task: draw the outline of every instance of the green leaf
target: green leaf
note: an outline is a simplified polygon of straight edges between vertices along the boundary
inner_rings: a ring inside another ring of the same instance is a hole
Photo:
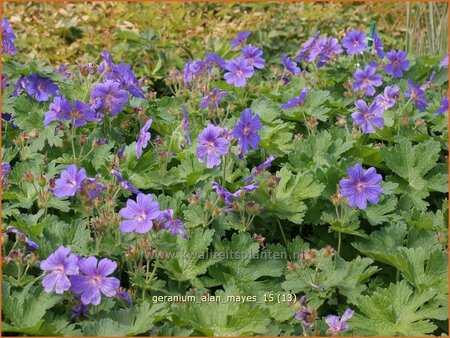
[[[410,336],[423,336],[431,334],[436,329],[436,325],[431,322],[431,319],[438,319],[443,320],[446,316],[446,308],[440,306],[433,302],[437,294],[435,290],[427,290],[420,293],[415,293],[405,280],[396,284],[392,284],[386,289],[379,289],[371,296],[363,296],[359,298],[357,304],[358,308],[361,313],[357,313],[349,322],[350,326],[354,329],[355,334],[360,335],[395,336],[399,335]]]

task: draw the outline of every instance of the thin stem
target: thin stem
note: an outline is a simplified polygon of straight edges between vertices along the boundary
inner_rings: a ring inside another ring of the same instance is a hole
[[[223,173],[222,184],[225,188],[226,181],[226,177],[227,161],[227,156],[225,156],[227,155],[223,156]]]
[[[277,222],[281,232],[286,249],[287,247],[287,242],[284,231],[281,224],[279,219],[277,217]]]
[[[338,255],[340,255],[341,243],[341,232],[338,232],[338,245],[337,252],[338,250]]]
[[[75,119],[73,119],[72,122],[71,135],[70,137],[71,141],[71,145],[73,154],[74,162],[76,159],[76,155],[74,142],[75,134]]]

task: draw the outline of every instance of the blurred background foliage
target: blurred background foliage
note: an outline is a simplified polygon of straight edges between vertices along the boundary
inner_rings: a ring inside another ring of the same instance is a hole
[[[412,2],[390,2],[386,3],[364,2],[329,3],[155,3],[100,2],[90,3],[41,3],[37,2],[19,3],[8,2],[3,4],[4,16],[10,20],[18,37],[17,44],[21,51],[30,59],[47,60],[50,64],[71,63],[79,60],[87,62],[98,59],[100,50],[107,49],[116,53],[118,59],[123,60],[141,50],[143,54],[132,58],[136,62],[144,62],[154,71],[154,64],[174,57],[189,58],[193,55],[202,55],[205,50],[224,48],[221,43],[227,43],[238,31],[249,30],[256,32],[256,37],[267,51],[278,54],[282,51],[296,52],[301,44],[318,30],[323,33],[341,38],[349,28],[357,28],[368,31],[371,21],[375,21],[388,50],[392,45],[420,55],[443,55],[447,49],[447,22],[448,4],[444,2],[422,3]],[[163,60],[145,57],[151,49],[164,50]]]

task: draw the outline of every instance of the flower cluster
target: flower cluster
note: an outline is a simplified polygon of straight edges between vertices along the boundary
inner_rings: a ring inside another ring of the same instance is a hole
[[[111,297],[115,296],[120,285],[120,281],[114,277],[108,277],[117,269],[117,263],[105,258],[99,260],[93,256],[85,258],[70,253],[71,247],[60,246],[57,250],[40,263],[40,268],[47,273],[42,282],[42,285],[47,293],[54,291],[59,295],[70,289],[75,294],[80,296],[81,302],[85,305],[91,304],[96,305],[100,304],[102,294],[107,297]]]
[[[89,199],[95,199],[99,197],[100,192],[106,189],[106,186],[98,182],[99,180],[99,175],[97,175],[93,178],[88,178],[84,167],[79,170],[75,164],[72,164],[67,167],[67,169],[61,172],[60,178],[56,179],[55,183],[56,185],[53,190],[53,193],[56,197],[61,198],[72,196],[74,196],[80,191],[84,194],[88,196]]]

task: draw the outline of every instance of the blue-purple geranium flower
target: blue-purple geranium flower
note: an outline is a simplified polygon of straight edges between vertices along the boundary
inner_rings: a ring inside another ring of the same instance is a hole
[[[95,112],[90,109],[90,104],[86,104],[81,102],[81,101],[76,100],[74,104],[72,106],[71,104],[71,109],[68,118],[74,125],[75,127],[79,127],[83,126],[87,124],[87,122],[94,121],[95,119]]]
[[[141,129],[137,139],[136,146],[136,157],[139,159],[142,155],[143,149],[146,148],[151,137],[151,136],[150,132],[148,132],[152,123],[152,119],[149,119]]]
[[[320,31],[317,31],[314,36],[311,38],[305,43],[300,51],[295,58],[295,62],[296,60],[298,62],[307,60],[312,49],[316,43],[317,40],[320,35]]]
[[[334,315],[328,315],[325,319],[325,323],[328,325],[330,333],[334,336],[337,335],[341,332],[349,328],[349,326],[346,322],[353,316],[354,312],[353,310],[349,309],[347,309],[341,317]]]
[[[54,121],[65,121],[69,119],[70,113],[72,109],[72,105],[68,102],[66,98],[62,96],[55,96],[53,102],[50,104],[49,109],[44,115],[45,116],[44,123],[45,127]]]
[[[93,107],[96,111],[100,113],[99,116],[102,117],[106,114],[113,116],[123,111],[124,106],[128,101],[128,94],[126,90],[122,89],[120,83],[112,80],[106,80],[105,82],[95,85],[90,95],[91,103]]]
[[[71,285],[72,283],[71,290],[76,294],[81,294],[81,302],[85,305],[91,304],[96,305],[100,304],[102,294],[108,297],[113,297],[116,295],[116,291],[120,286],[120,281],[114,277],[107,277],[115,271],[117,267],[117,263],[105,258],[101,259],[100,261],[95,257],[89,257],[87,258],[81,258],[78,263],[79,270],[82,274],[72,276],[70,279]]]
[[[440,68],[447,67],[448,67],[448,53],[441,61],[439,65]]]
[[[97,175],[93,178],[87,178],[84,182],[83,188],[83,192],[87,195],[89,199],[95,199],[99,197],[101,191],[102,191],[106,190],[106,186],[104,184],[100,183],[99,182],[99,175]]]
[[[414,102],[417,108],[420,112],[424,112],[427,107],[429,103],[427,99],[424,98],[425,90],[420,87],[412,82],[408,80],[408,82],[409,90],[405,91],[405,96]]]
[[[70,289],[71,285],[69,278],[69,276],[77,275],[79,273],[78,262],[79,257],[70,253],[71,249],[68,247],[60,246],[57,250],[48,256],[45,260],[41,261],[40,266],[41,270],[49,272],[44,278],[42,282],[42,285],[47,293],[48,293],[54,290],[57,294],[61,294]]]
[[[380,186],[380,182],[382,182],[382,176],[376,172],[374,167],[364,170],[361,163],[357,163],[356,165],[348,169],[348,177],[340,180],[339,184],[342,196],[348,199],[349,206],[364,209],[367,207],[367,202],[373,204],[377,204],[383,191],[382,187]]]
[[[228,95],[228,93],[217,88],[214,88],[209,94],[202,98],[200,103],[199,106],[200,109],[205,109],[209,107],[212,108],[217,108],[219,104],[221,104],[222,103],[224,98]]]
[[[383,43],[379,37],[377,31],[374,31],[373,38],[373,49],[375,50],[378,57],[379,58],[384,58],[385,53],[384,52]]]
[[[173,214],[174,214],[173,209],[168,209],[160,212],[158,219],[161,225],[161,228],[168,231],[169,232],[176,237],[179,233],[183,238],[187,238],[186,230],[185,228],[185,224],[179,219],[174,219]]]
[[[249,62],[253,67],[259,69],[263,69],[265,65],[265,61],[263,57],[262,58],[263,53],[262,50],[252,45],[246,45],[242,50],[243,58]]]
[[[247,39],[251,34],[251,31],[244,31],[239,33],[238,33],[236,37],[231,40],[231,47],[232,49],[236,49],[244,44]]]
[[[228,71],[224,74],[224,78],[227,84],[231,84],[237,87],[244,87],[246,84],[246,79],[252,77],[254,73],[254,68],[246,59],[242,57],[238,57],[238,58],[230,60],[224,68]]]
[[[15,41],[16,37],[11,26],[10,25],[8,20],[3,18],[2,19],[2,53],[5,54],[14,55],[18,52],[14,44],[14,39]]]
[[[367,106],[366,102],[362,100],[355,101],[355,106],[360,110],[351,114],[352,118],[355,123],[361,127],[363,133],[374,133],[375,131],[374,126],[378,128],[378,129],[382,129],[384,125],[384,120],[382,116],[383,110],[382,108],[378,107],[376,103],[372,103],[370,107]]]
[[[8,226],[7,228],[7,232],[15,234],[17,240],[21,241],[21,242],[25,243],[27,249],[31,251],[34,251],[38,249],[40,247],[39,246],[36,242],[32,241],[29,237],[22,232],[16,228],[12,226]]]
[[[130,182],[124,179],[122,174],[117,170],[114,169],[110,171],[112,172],[110,173],[114,174],[123,188],[133,193],[138,194],[140,193]]]
[[[78,171],[76,164],[71,164],[61,173],[60,178],[55,181],[56,185],[53,191],[54,195],[60,198],[70,196],[74,196],[78,192],[82,185],[83,181],[87,178],[86,171],[83,167]]]
[[[242,113],[239,121],[233,130],[233,136],[238,140],[240,149],[244,154],[249,152],[249,146],[256,150],[260,142],[260,137],[257,132],[262,128],[262,125],[259,117],[257,114],[253,115],[251,110],[247,108]]]
[[[6,177],[10,174],[11,168],[10,163],[6,162],[2,162],[1,168],[2,184],[5,184],[6,180]]]
[[[39,102],[48,101],[50,96],[58,94],[58,86],[52,82],[49,78],[44,78],[37,74],[33,74],[26,77],[26,81],[25,88],[27,92],[30,96],[34,96],[35,100]]]
[[[349,31],[343,39],[342,42],[343,47],[346,49],[348,55],[353,55],[360,52],[364,52],[367,46],[367,38],[365,34],[361,31],[357,30],[351,30],[353,31]]]
[[[382,76],[376,73],[376,68],[368,65],[363,69],[358,69],[352,74],[355,80],[352,85],[353,91],[364,91],[367,96],[372,96],[376,93],[375,87],[382,85]]]
[[[147,232],[152,229],[154,220],[158,218],[160,214],[160,208],[158,202],[154,201],[151,194],[146,195],[139,192],[135,201],[129,198],[126,203],[126,207],[121,209],[119,213],[125,220],[120,225],[120,230],[125,233],[134,232],[141,234]]]
[[[206,167],[209,168],[220,165],[221,161],[221,156],[226,155],[228,151],[229,141],[222,136],[222,128],[209,124],[201,133],[198,138],[198,146],[196,150],[196,153],[199,160],[202,164],[206,159]]]
[[[267,160],[260,164],[256,167],[256,171],[250,175],[250,176],[245,179],[244,178],[244,182],[248,182],[253,181],[254,178],[264,172],[264,170],[270,167],[275,159],[275,157],[271,155]]]
[[[384,110],[386,110],[394,106],[398,97],[399,91],[399,87],[397,86],[392,87],[390,86],[386,86],[383,93],[376,96],[375,101],[376,105]]]
[[[205,63],[206,63],[208,67],[212,68],[213,67],[217,67],[223,69],[225,69],[224,68],[226,64],[226,60],[221,57],[216,53],[206,53],[205,58]]]
[[[440,115],[448,111],[449,107],[448,106],[448,98],[446,95],[443,99],[441,106],[439,107],[433,115],[436,115],[434,116]]]
[[[397,51],[393,50],[386,54],[386,57],[389,61],[389,63],[385,65],[384,69],[387,74],[391,75],[395,78],[400,78],[403,76],[403,72],[408,70],[410,67],[410,63],[407,57],[407,53],[402,50]]]
[[[318,51],[319,60],[317,64],[319,68],[332,61],[336,59],[338,55],[342,53],[342,49],[337,39],[332,37],[327,37],[329,38],[324,38],[317,42],[315,46],[319,46]],[[312,49],[311,54],[315,53],[315,48]]]
[[[301,69],[298,66],[296,62],[291,60],[286,54],[282,54],[282,61],[286,70],[295,75],[301,73]]]
[[[207,64],[202,60],[195,60],[193,61],[187,62],[183,70],[183,75],[184,81],[186,84],[190,84],[193,80],[196,77],[200,75],[204,74],[207,68]]]
[[[305,88],[299,93],[301,94],[297,97],[292,98],[288,100],[288,102],[280,106],[283,110],[291,109],[297,107],[302,106],[304,103],[305,102],[308,91],[308,90],[309,89]]]

